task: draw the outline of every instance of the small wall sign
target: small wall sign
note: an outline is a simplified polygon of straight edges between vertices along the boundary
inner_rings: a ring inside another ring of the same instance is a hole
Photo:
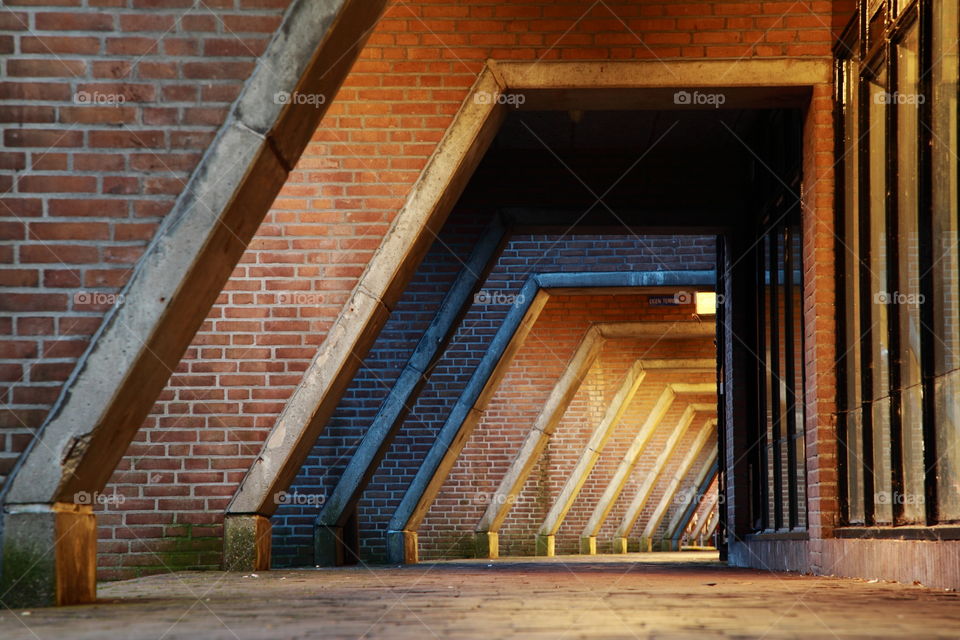
[[[651,306],[678,306],[680,303],[675,295],[670,295],[666,296],[650,296],[647,303]]]

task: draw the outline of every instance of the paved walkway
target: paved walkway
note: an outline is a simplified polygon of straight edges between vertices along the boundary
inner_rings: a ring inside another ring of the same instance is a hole
[[[728,568],[714,561],[711,553],[684,553],[435,563],[402,568],[386,567],[261,572],[258,576],[220,573],[180,573],[109,584],[100,588],[101,603],[89,606],[0,613],[0,638],[5,640],[120,639],[162,640],[348,638],[431,640],[435,638],[520,639],[761,638],[960,638],[960,594],[905,585],[813,577]]]

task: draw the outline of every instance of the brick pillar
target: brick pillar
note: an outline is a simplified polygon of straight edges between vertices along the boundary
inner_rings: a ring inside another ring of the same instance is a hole
[[[834,137],[832,85],[816,85],[803,131],[803,226],[805,354],[804,359],[806,379],[805,391],[807,476],[811,565],[815,570],[823,568],[818,540],[831,537],[838,518],[839,502],[837,479],[836,397],[836,314],[840,312],[835,306],[834,165],[833,141]]]

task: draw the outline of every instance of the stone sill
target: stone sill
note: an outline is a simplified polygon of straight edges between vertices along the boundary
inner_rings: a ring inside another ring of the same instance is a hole
[[[855,526],[841,527],[834,530],[834,537],[848,539],[890,539],[913,540],[941,541],[950,540],[960,540],[960,525],[937,525],[935,526],[905,526],[891,527],[887,526],[871,527]]]

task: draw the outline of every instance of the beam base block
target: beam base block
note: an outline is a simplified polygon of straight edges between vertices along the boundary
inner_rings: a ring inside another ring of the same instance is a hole
[[[10,608],[71,605],[96,602],[96,555],[97,547],[96,518],[91,504],[54,503],[50,504],[8,505],[3,514],[2,578],[0,585],[3,603]]]
[[[270,569],[271,561],[271,524],[268,518],[260,515],[242,514],[244,515],[227,515],[224,520],[223,567],[225,571],[266,571]]]
[[[639,550],[641,552],[648,552],[648,553],[653,551],[653,542],[652,538],[645,537],[641,537],[640,541]]]
[[[584,555],[597,555],[596,536],[582,536],[580,539],[580,553]]]
[[[499,536],[497,532],[483,531],[479,531],[475,533],[475,552],[477,558],[481,558],[494,559],[499,558]]]
[[[555,536],[551,535],[537,534],[536,539],[536,556],[555,557]]]
[[[628,547],[628,542],[627,538],[623,537],[615,537],[612,542],[612,553],[617,554],[623,554],[627,553]]]
[[[415,564],[419,562],[418,551],[418,536],[416,532],[403,530],[404,531],[388,531],[386,535],[387,539],[387,559],[389,563],[396,564]]]
[[[343,526],[322,525],[316,525],[314,533],[315,562],[316,566],[343,566],[345,562],[345,550],[343,542]]]

